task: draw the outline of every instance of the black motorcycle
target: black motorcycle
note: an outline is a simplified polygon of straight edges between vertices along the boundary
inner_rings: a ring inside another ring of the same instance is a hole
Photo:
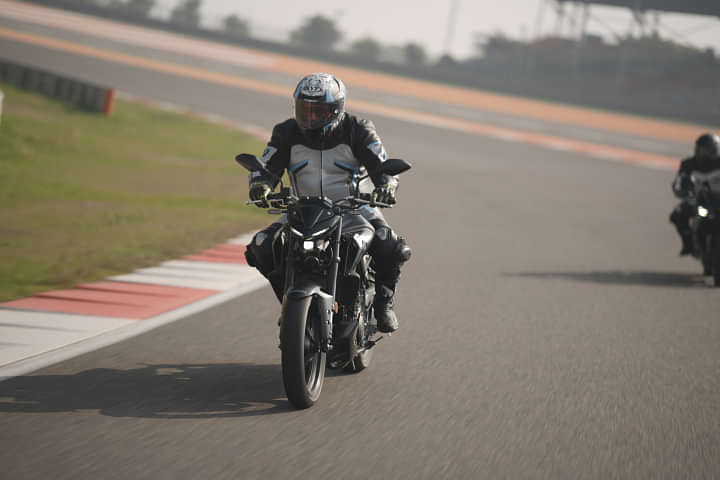
[[[694,249],[693,255],[701,261],[705,275],[712,275],[714,286],[720,286],[720,170],[706,174],[693,172],[690,178],[692,183],[692,190],[694,194],[694,201],[690,204],[696,209],[690,220],[690,227],[693,235]]]
[[[276,267],[285,273],[285,283],[280,322],[280,344],[283,382],[289,401],[297,408],[309,408],[319,399],[327,367],[357,373],[370,365],[373,348],[380,339],[373,310],[375,271],[368,250],[374,235],[374,228],[358,211],[365,206],[388,208],[392,206],[374,201],[372,195],[359,193],[359,184],[367,176],[357,169],[348,171],[351,195],[338,201],[320,197],[298,197],[280,181],[280,192],[268,195],[269,213],[286,214],[287,221],[272,241]],[[254,155],[242,154],[236,157],[236,161],[251,172],[260,171],[272,176]],[[412,167],[401,159],[388,159],[382,166],[383,173],[395,176],[408,170]]]

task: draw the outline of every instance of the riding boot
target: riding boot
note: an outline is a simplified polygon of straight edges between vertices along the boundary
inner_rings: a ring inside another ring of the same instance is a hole
[[[394,308],[394,298],[398,281],[400,277],[400,267],[411,258],[411,250],[402,237],[398,237],[387,227],[382,227],[376,230],[376,236],[371,253],[373,257],[376,270],[375,284],[374,312],[379,332],[390,333],[398,329],[398,320]]]
[[[376,293],[374,301],[374,311],[377,322],[378,331],[385,333],[391,333],[397,330],[399,326],[398,320],[393,308],[394,306],[394,291],[386,286],[377,284],[376,289]]]
[[[376,279],[374,306],[374,311],[379,331],[385,333],[390,333],[396,331],[399,325],[396,313],[394,311],[394,299],[397,283],[400,277],[400,265],[395,265],[388,270],[377,272]]]
[[[681,256],[691,255],[694,251],[694,246],[692,237],[691,233],[681,233],[682,244],[682,248],[679,254]]]

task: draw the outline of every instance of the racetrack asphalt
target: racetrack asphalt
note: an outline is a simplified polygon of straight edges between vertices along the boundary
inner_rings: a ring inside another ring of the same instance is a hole
[[[0,461],[4,478],[246,478],[543,478],[716,478],[720,469],[720,292],[705,285],[698,263],[675,256],[680,244],[666,218],[674,203],[669,187],[673,172],[601,160],[587,156],[374,115],[376,124],[390,155],[408,159],[415,167],[402,177],[398,207],[386,213],[391,225],[407,238],[415,253],[403,272],[398,308],[402,330],[377,345],[372,367],[359,375],[329,375],[319,403],[310,410],[292,411],[283,393],[277,345],[278,306],[269,287],[126,341],[0,384]],[[1,38],[2,55],[112,84],[129,93],[180,104],[240,121],[268,127],[290,115],[288,99],[47,49]],[[665,155],[680,155],[685,147],[670,141]],[[414,106],[430,113],[447,114],[425,102]],[[238,167],[238,182],[245,182],[245,173]]]

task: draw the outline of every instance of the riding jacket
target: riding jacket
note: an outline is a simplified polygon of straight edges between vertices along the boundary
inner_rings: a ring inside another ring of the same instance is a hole
[[[302,134],[294,117],[274,126],[270,140],[261,158],[267,170],[273,174],[275,178],[264,178],[266,174],[255,172],[250,177],[251,182],[259,178],[275,185],[285,169],[287,169],[293,189],[298,196],[321,196],[337,201],[350,195],[350,178],[353,171],[357,170],[362,175],[369,174],[369,178],[363,179],[360,183],[360,193],[369,193],[373,192],[373,186],[383,185],[391,178],[381,172],[381,164],[388,159],[387,154],[372,122],[346,113],[330,135],[318,139],[308,138]]]
[[[690,175],[695,171],[702,173],[709,173],[714,171],[720,169],[720,158],[692,156],[681,161],[680,167],[672,184],[673,190],[678,197],[683,198],[688,195],[688,184]]]

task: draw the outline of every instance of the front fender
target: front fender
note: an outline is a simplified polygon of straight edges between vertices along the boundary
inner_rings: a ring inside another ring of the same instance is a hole
[[[299,282],[291,289],[286,294],[283,303],[283,320],[281,324],[281,329],[286,321],[293,321],[293,319],[286,318],[285,312],[288,311],[288,305],[291,303],[301,303],[303,307],[299,311],[312,311],[318,315],[320,322],[322,345],[323,351],[327,352],[330,343],[332,332],[333,297],[322,290],[321,286],[314,282],[310,281]]]

